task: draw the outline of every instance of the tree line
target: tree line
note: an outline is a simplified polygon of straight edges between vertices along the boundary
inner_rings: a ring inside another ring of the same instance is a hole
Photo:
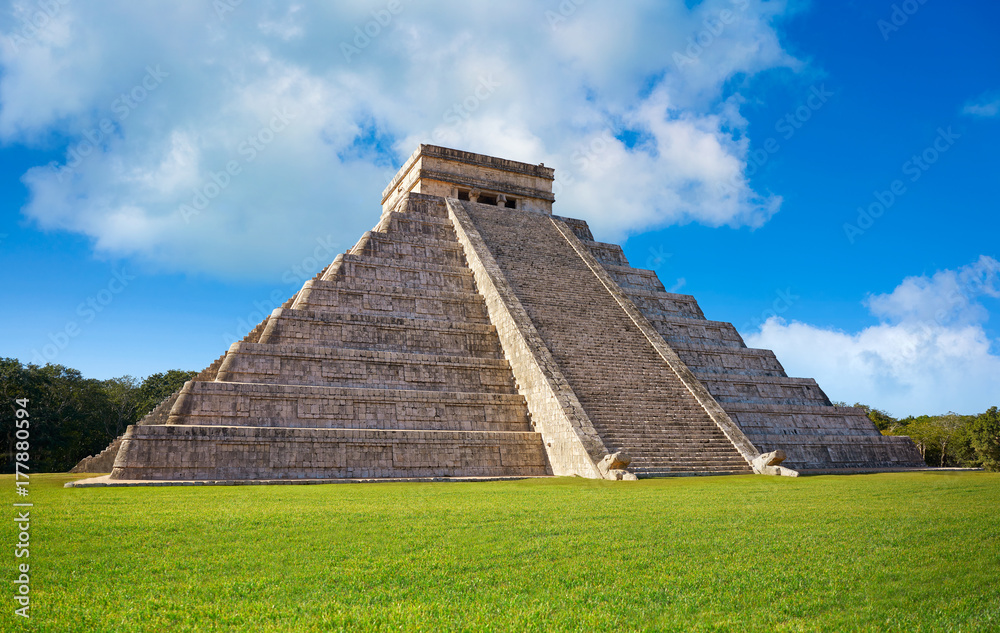
[[[43,366],[22,363],[14,358],[0,358],[0,395],[4,399],[0,411],[0,434],[3,438],[4,463],[0,469],[3,473],[13,472],[13,450],[15,446],[15,399],[27,398],[30,424],[29,447],[31,472],[64,472],[76,465],[82,458],[99,453],[112,441],[197,373],[193,371],[172,370],[151,375],[143,380],[128,375],[104,380],[85,378],[79,370],[51,364]]]
[[[981,467],[987,470],[1000,471],[1000,413],[995,405],[979,415],[961,415],[951,412],[941,415],[928,415],[914,416],[898,419],[881,410],[857,402],[854,406],[865,410],[869,418],[883,435],[905,435],[912,439],[928,465],[940,467]],[[842,402],[837,402],[837,406],[848,406]]]
[[[51,364],[43,366],[24,364],[14,358],[0,358],[0,391],[4,404],[0,409],[0,435],[3,439],[4,462],[0,472],[12,473],[15,439],[15,399],[28,398],[30,417],[30,461],[33,472],[64,472],[76,465],[82,458],[99,453],[112,441],[195,375],[196,371],[172,370],[151,375],[143,380],[128,375],[104,380],[85,378],[79,370]],[[954,414],[913,416],[898,419],[879,409],[856,402],[855,407],[862,408],[883,435],[905,435],[911,437],[929,466],[982,467],[988,470],[1000,470],[1000,413],[996,406],[978,415],[962,415]],[[837,406],[848,406],[843,402],[836,402]]]

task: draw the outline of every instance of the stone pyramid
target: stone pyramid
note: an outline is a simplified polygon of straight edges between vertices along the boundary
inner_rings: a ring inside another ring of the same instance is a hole
[[[747,348],[732,324],[706,320],[693,296],[668,293],[653,271],[632,268],[618,245],[595,242],[586,222],[552,215],[552,168],[421,144],[384,191],[380,222],[212,365],[114,442],[101,456],[84,460],[76,470],[94,472],[101,461],[114,469],[104,483],[183,481],[229,482],[387,478],[577,476],[614,479],[678,475],[795,472],[767,466],[781,457],[758,459],[764,452],[783,451],[787,468],[808,472],[849,472],[924,466],[910,438],[882,436],[859,408],[834,407],[813,379],[788,377],[771,351]]]

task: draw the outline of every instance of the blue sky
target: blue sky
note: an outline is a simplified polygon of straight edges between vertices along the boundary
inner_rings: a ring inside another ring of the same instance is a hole
[[[666,286],[697,297],[708,318],[733,322],[751,345],[774,349],[790,374],[815,377],[833,399],[866,402],[899,415],[955,411],[972,414],[1000,402],[1000,222],[995,187],[1000,141],[1000,8],[988,2],[812,3],[735,0],[696,3],[508,2],[491,6],[455,2],[215,3],[180,1],[150,10],[119,0],[90,3],[0,2],[0,243],[6,323],[0,334],[0,355],[62,363],[99,378],[204,367],[317,270],[378,221],[380,192],[397,164],[424,141],[556,167],[558,214],[588,219],[599,239],[622,242],[633,265],[656,269]]]

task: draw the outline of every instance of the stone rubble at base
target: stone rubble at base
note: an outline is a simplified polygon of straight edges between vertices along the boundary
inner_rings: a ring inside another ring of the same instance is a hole
[[[522,477],[564,475],[621,480],[660,476],[754,473],[794,476],[798,472],[920,468],[924,463],[909,437],[883,437],[860,409],[833,406],[813,379],[789,378],[771,351],[747,348],[731,323],[706,320],[693,296],[667,292],[653,271],[631,268],[620,246],[595,241],[585,221],[551,215],[553,169],[422,144],[383,193],[382,215],[378,225],[205,370],[98,455],[83,460],[73,472],[108,472],[111,482],[201,482]]]

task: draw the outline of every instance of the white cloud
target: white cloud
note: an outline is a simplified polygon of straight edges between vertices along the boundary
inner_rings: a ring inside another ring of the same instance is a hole
[[[989,315],[981,299],[1000,297],[1000,261],[982,255],[977,262],[959,269],[940,271],[931,276],[908,277],[890,293],[868,297],[867,306],[882,321],[855,334],[772,317],[758,331],[745,336],[748,345],[774,350],[789,374],[814,377],[832,399],[863,402],[898,415],[936,414],[952,410],[962,413],[977,413],[1000,403],[1000,341],[991,340],[982,326]]]
[[[988,118],[997,117],[1000,113],[1000,92],[991,92],[982,95],[966,104],[963,108],[962,113],[967,115]]]
[[[989,312],[978,302],[979,297],[1000,298],[1000,263],[988,256],[981,256],[976,262],[956,270],[937,271],[933,276],[907,277],[892,293],[870,296],[866,302],[870,310],[875,316],[894,322],[910,322],[923,323],[932,321],[940,325],[976,323],[986,321]]]
[[[545,7],[529,0],[513,0],[498,7],[449,0],[429,6],[405,0],[395,15],[382,2],[240,4],[220,17],[208,2],[185,0],[135,9],[134,2],[111,0],[100,4],[66,3],[46,26],[27,38],[22,17],[35,5],[20,1],[9,4],[0,51],[0,141],[66,147],[66,163],[76,164],[73,150],[88,152],[70,174],[40,165],[23,176],[32,196],[23,212],[42,227],[79,232],[92,238],[98,253],[130,256],[162,267],[221,275],[272,276],[309,249],[317,232],[339,234],[345,248],[376,221],[387,170],[424,141],[555,166],[560,183],[558,212],[588,219],[605,240],[670,223],[694,221],[710,225],[759,226],[780,208],[781,196],[753,191],[745,177],[748,143],[738,95],[722,94],[735,78],[800,64],[783,50],[772,23],[790,10],[785,1],[707,0],[688,10],[683,2],[583,3],[552,26]],[[241,169],[201,213],[185,223],[181,210],[233,160]],[[294,110],[296,119],[280,132],[264,132],[275,110]],[[252,160],[240,147],[256,134],[269,138]],[[167,74],[152,90],[142,88],[150,67]],[[485,81],[495,88],[480,100],[475,91]]]

